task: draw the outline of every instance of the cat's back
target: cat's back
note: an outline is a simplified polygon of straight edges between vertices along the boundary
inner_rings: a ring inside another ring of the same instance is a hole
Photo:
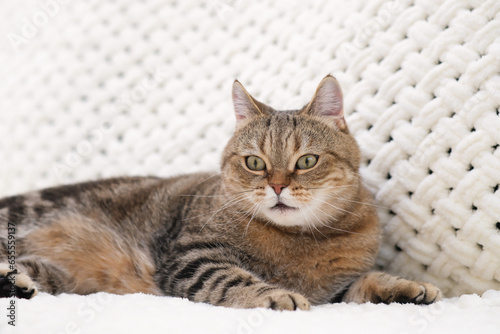
[[[95,181],[52,187],[0,199],[0,222],[8,222],[19,226],[36,222],[38,225],[46,220],[70,212],[74,214],[83,214],[89,211],[105,211],[118,215],[121,206],[131,208],[142,204],[148,196],[147,192],[160,185],[163,180],[152,177],[120,177]]]
[[[165,212],[174,211],[176,207],[185,205],[190,196],[196,196],[200,192],[204,194],[211,191],[218,182],[217,174],[211,173],[198,173],[167,178],[151,177],[120,177],[53,187],[0,199],[0,229],[7,229],[9,224],[17,227],[17,233],[20,237],[35,229],[61,221],[68,225],[74,225],[77,219],[111,227],[119,227],[120,231],[125,233],[130,229],[134,230],[129,232],[134,233],[143,228],[143,224],[155,222],[159,220],[158,216]]]

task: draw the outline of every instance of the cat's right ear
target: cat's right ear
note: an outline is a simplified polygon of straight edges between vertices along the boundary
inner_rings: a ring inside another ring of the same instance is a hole
[[[348,132],[347,126],[344,118],[342,90],[337,80],[332,75],[327,75],[320,83],[315,93],[313,98],[301,113],[312,115],[310,116],[319,116],[324,118],[330,123],[335,125],[340,130]]]
[[[241,83],[236,79],[233,84],[232,91],[232,97],[236,119],[237,120],[236,124],[237,128],[244,124],[247,120],[257,116],[263,115],[263,113],[259,106],[260,103],[253,98],[246,90]]]

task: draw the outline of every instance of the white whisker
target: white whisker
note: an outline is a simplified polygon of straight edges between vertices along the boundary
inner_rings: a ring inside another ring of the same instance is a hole
[[[301,208],[299,208],[299,211],[303,214],[305,219],[305,223],[310,232],[313,237],[315,241],[317,246],[319,247],[319,245],[317,239],[314,234],[314,231],[312,229],[313,223],[309,222],[309,219],[307,215],[306,217],[305,211]]]
[[[359,217],[359,215],[355,213],[338,207],[332,204],[322,200],[313,196],[309,196],[313,199],[323,203],[332,207],[337,210],[354,215],[355,216]]]
[[[366,202],[362,202],[348,199],[336,196],[334,195],[336,194],[331,194],[327,195],[328,198],[332,198],[341,200],[345,201],[359,204],[366,205],[383,209],[388,209],[390,208],[381,206]]]
[[[334,186],[322,187],[318,187],[304,188],[308,190],[313,189],[338,189],[352,187],[358,187],[358,185],[345,185],[341,186]]]
[[[228,202],[223,205],[206,221],[201,228],[199,232],[201,232],[203,229],[217,214],[219,212],[225,208],[233,205],[242,201],[250,198],[252,196],[244,195],[239,195],[234,199]]]
[[[183,197],[206,197],[210,198],[221,197],[225,197],[229,196],[227,194],[211,195],[206,195],[188,194],[182,194],[176,196]],[[246,190],[244,191],[237,192],[233,194],[230,195],[241,195],[239,194],[250,192],[254,190]]]
[[[257,213],[260,209],[260,205],[262,201],[260,201],[254,205],[255,208],[251,210],[252,214],[252,215],[249,221],[246,226],[245,230],[243,234],[243,236],[246,236],[251,222],[255,217]]]
[[[195,186],[198,186],[211,179],[212,178],[217,176],[221,174],[221,172],[217,172],[219,173],[216,173],[203,180]]]
[[[308,205],[307,207],[309,210],[313,215],[316,219],[319,224],[324,225],[317,215],[314,212]],[[315,230],[323,236],[326,237],[323,233],[322,234],[316,226],[317,225],[313,223],[312,226]]]
[[[336,231],[348,233],[355,234],[364,234],[366,233],[357,232],[341,229],[336,227],[330,226],[322,222],[320,222],[323,227],[331,229]],[[336,218],[331,215],[329,215],[322,210],[318,208],[318,210],[322,212],[326,217],[330,217],[335,219],[333,220],[337,220]]]

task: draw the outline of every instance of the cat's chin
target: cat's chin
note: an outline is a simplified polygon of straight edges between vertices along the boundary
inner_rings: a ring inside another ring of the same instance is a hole
[[[264,215],[272,222],[277,225],[289,227],[296,226],[300,226],[304,225],[304,218],[299,209],[294,207],[289,206],[282,203],[279,203],[274,206],[263,211]]]

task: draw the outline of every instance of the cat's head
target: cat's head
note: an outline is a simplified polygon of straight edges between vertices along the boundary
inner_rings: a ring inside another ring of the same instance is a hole
[[[343,101],[341,89],[336,79],[328,75],[321,81],[312,100],[300,110],[277,111],[253,98],[238,81],[234,82],[232,95],[236,117],[236,131],[224,150],[221,163],[223,184],[226,193],[230,194],[231,203],[227,203],[227,207],[234,207],[236,211],[244,212],[247,217],[271,222],[279,226],[298,226],[316,228],[334,222],[351,210],[360,186],[358,170],[360,159],[359,149],[355,140],[349,132],[343,114]]]

